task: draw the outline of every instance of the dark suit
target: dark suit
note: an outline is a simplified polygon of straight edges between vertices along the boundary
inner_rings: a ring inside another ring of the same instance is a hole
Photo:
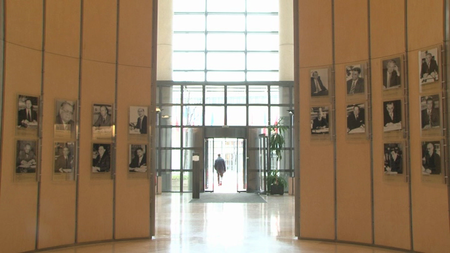
[[[57,124],[57,129],[60,130],[70,130],[74,129],[74,122],[75,121],[71,120],[64,125],[63,122],[63,121],[60,116],[61,115],[57,115],[56,117],[56,121],[55,124]],[[70,128],[65,129],[64,126],[70,126]]]
[[[392,156],[392,155],[389,154],[389,160],[387,165],[391,168],[391,172],[397,172],[398,174],[402,174],[402,157],[399,155],[396,156],[398,157],[394,160]]]
[[[428,125],[430,125],[430,127],[435,127],[440,125],[440,121],[439,110],[436,108],[432,108],[431,111],[431,115],[428,115],[428,113],[427,109],[422,110],[421,115],[422,124],[422,128],[423,128]]]
[[[54,167],[55,172],[60,172],[59,169],[72,169],[73,162],[73,158],[70,156],[67,157],[67,159],[63,156],[65,155],[60,155],[55,162],[55,169]]]
[[[317,80],[318,85],[320,89],[320,91],[317,91],[315,82],[313,77],[311,77],[311,96],[324,96],[328,95],[328,91],[323,84],[320,78],[320,76]]]
[[[142,157],[142,159],[140,163],[139,160],[139,156],[137,155],[136,154],[129,165],[130,168],[138,168],[142,166],[146,166],[146,154],[144,153]]]
[[[358,78],[355,85],[354,93],[364,93],[364,79],[362,78]],[[353,81],[353,79],[351,79],[347,81],[347,94],[350,94],[351,89]]]
[[[108,114],[107,113],[106,118],[103,118],[100,114],[97,120],[96,121],[93,126],[97,127],[104,126],[111,126],[112,124],[111,120],[111,116]]]
[[[425,59],[423,59],[422,62],[421,70],[421,74],[420,77],[423,78],[425,73],[426,74],[429,75],[434,72],[438,73],[438,66],[436,60],[432,59],[430,61],[430,65],[427,64]]]
[[[93,161],[93,167],[99,167],[100,169],[99,173],[100,172],[109,172],[110,168],[110,158],[106,151],[105,152],[101,158],[99,154]]]
[[[393,71],[390,76],[389,81],[389,86],[387,86],[387,75],[388,77],[387,69],[383,69],[383,84],[384,88],[388,88],[392,87],[399,86],[401,82],[401,78],[400,77],[397,73],[396,71]]]
[[[133,128],[138,129],[139,129],[140,133],[142,134],[146,134],[147,132],[147,116],[144,115],[141,121],[141,117],[138,117],[136,126]]]
[[[325,127],[325,128],[328,127],[328,123],[326,119],[323,116],[321,120],[320,120],[317,118],[316,117],[313,121],[313,129],[317,129]]]
[[[362,109],[361,108],[358,116],[356,119],[354,112],[352,112],[348,115],[347,120],[347,126],[349,130],[351,130],[360,127],[365,124],[364,113]]]
[[[426,154],[425,154],[423,162],[423,166],[425,169],[429,169],[431,170],[431,174],[439,174],[441,173],[440,156],[433,151],[433,155],[432,153],[431,157],[427,151]]]
[[[399,110],[394,109],[393,113],[393,117],[391,118],[387,110],[385,108],[384,111],[384,125],[385,127],[388,123],[392,123],[395,124],[401,122],[402,120]]]
[[[27,114],[26,109],[22,109],[18,111],[18,126],[27,127],[27,125],[22,123],[22,121],[27,120],[30,122],[36,121],[37,123],[37,112],[36,112],[32,109],[30,109],[31,115],[30,113],[31,117],[30,119]]]

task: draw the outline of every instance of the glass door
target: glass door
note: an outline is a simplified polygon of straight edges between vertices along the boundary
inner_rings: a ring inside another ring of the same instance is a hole
[[[205,163],[204,178],[204,186],[205,192],[213,192],[214,190],[214,178],[215,174],[214,165],[214,138],[209,138],[205,139],[205,158],[204,165]]]
[[[266,185],[266,173],[267,169],[268,147],[268,137],[263,134],[262,133],[259,137],[259,141],[258,152],[259,156],[258,163],[258,179],[259,185],[258,189],[260,193],[266,192],[265,191]]]

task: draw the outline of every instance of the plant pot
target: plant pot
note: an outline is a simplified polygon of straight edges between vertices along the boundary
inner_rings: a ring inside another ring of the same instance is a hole
[[[283,195],[284,193],[284,186],[280,184],[273,184],[272,186],[271,184],[270,190],[270,194],[278,194]]]

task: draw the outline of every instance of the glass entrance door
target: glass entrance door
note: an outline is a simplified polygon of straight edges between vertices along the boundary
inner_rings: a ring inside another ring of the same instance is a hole
[[[238,192],[247,190],[247,182],[246,157],[245,149],[246,147],[245,139],[241,138],[207,138],[205,141],[205,154],[204,186],[205,192],[214,192],[227,193]],[[225,161],[226,167],[226,171],[221,179],[222,185],[218,184],[219,179],[216,171],[214,168],[214,163],[219,154]]]

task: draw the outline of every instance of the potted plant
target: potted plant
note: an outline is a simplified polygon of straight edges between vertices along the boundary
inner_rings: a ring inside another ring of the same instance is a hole
[[[285,179],[279,176],[279,172],[278,167],[279,163],[282,159],[282,154],[285,142],[284,133],[289,127],[283,125],[283,118],[281,118],[275,122],[274,126],[269,126],[269,149],[271,153],[271,157],[275,158],[275,168],[269,168],[269,172],[266,179],[268,188],[268,192],[272,194],[283,194],[285,186],[287,186],[287,183]]]
[[[284,193],[284,189],[287,184],[286,180],[282,177],[279,175],[279,171],[277,170],[271,170],[267,178],[268,192],[269,190],[270,194],[278,194],[283,195]]]

